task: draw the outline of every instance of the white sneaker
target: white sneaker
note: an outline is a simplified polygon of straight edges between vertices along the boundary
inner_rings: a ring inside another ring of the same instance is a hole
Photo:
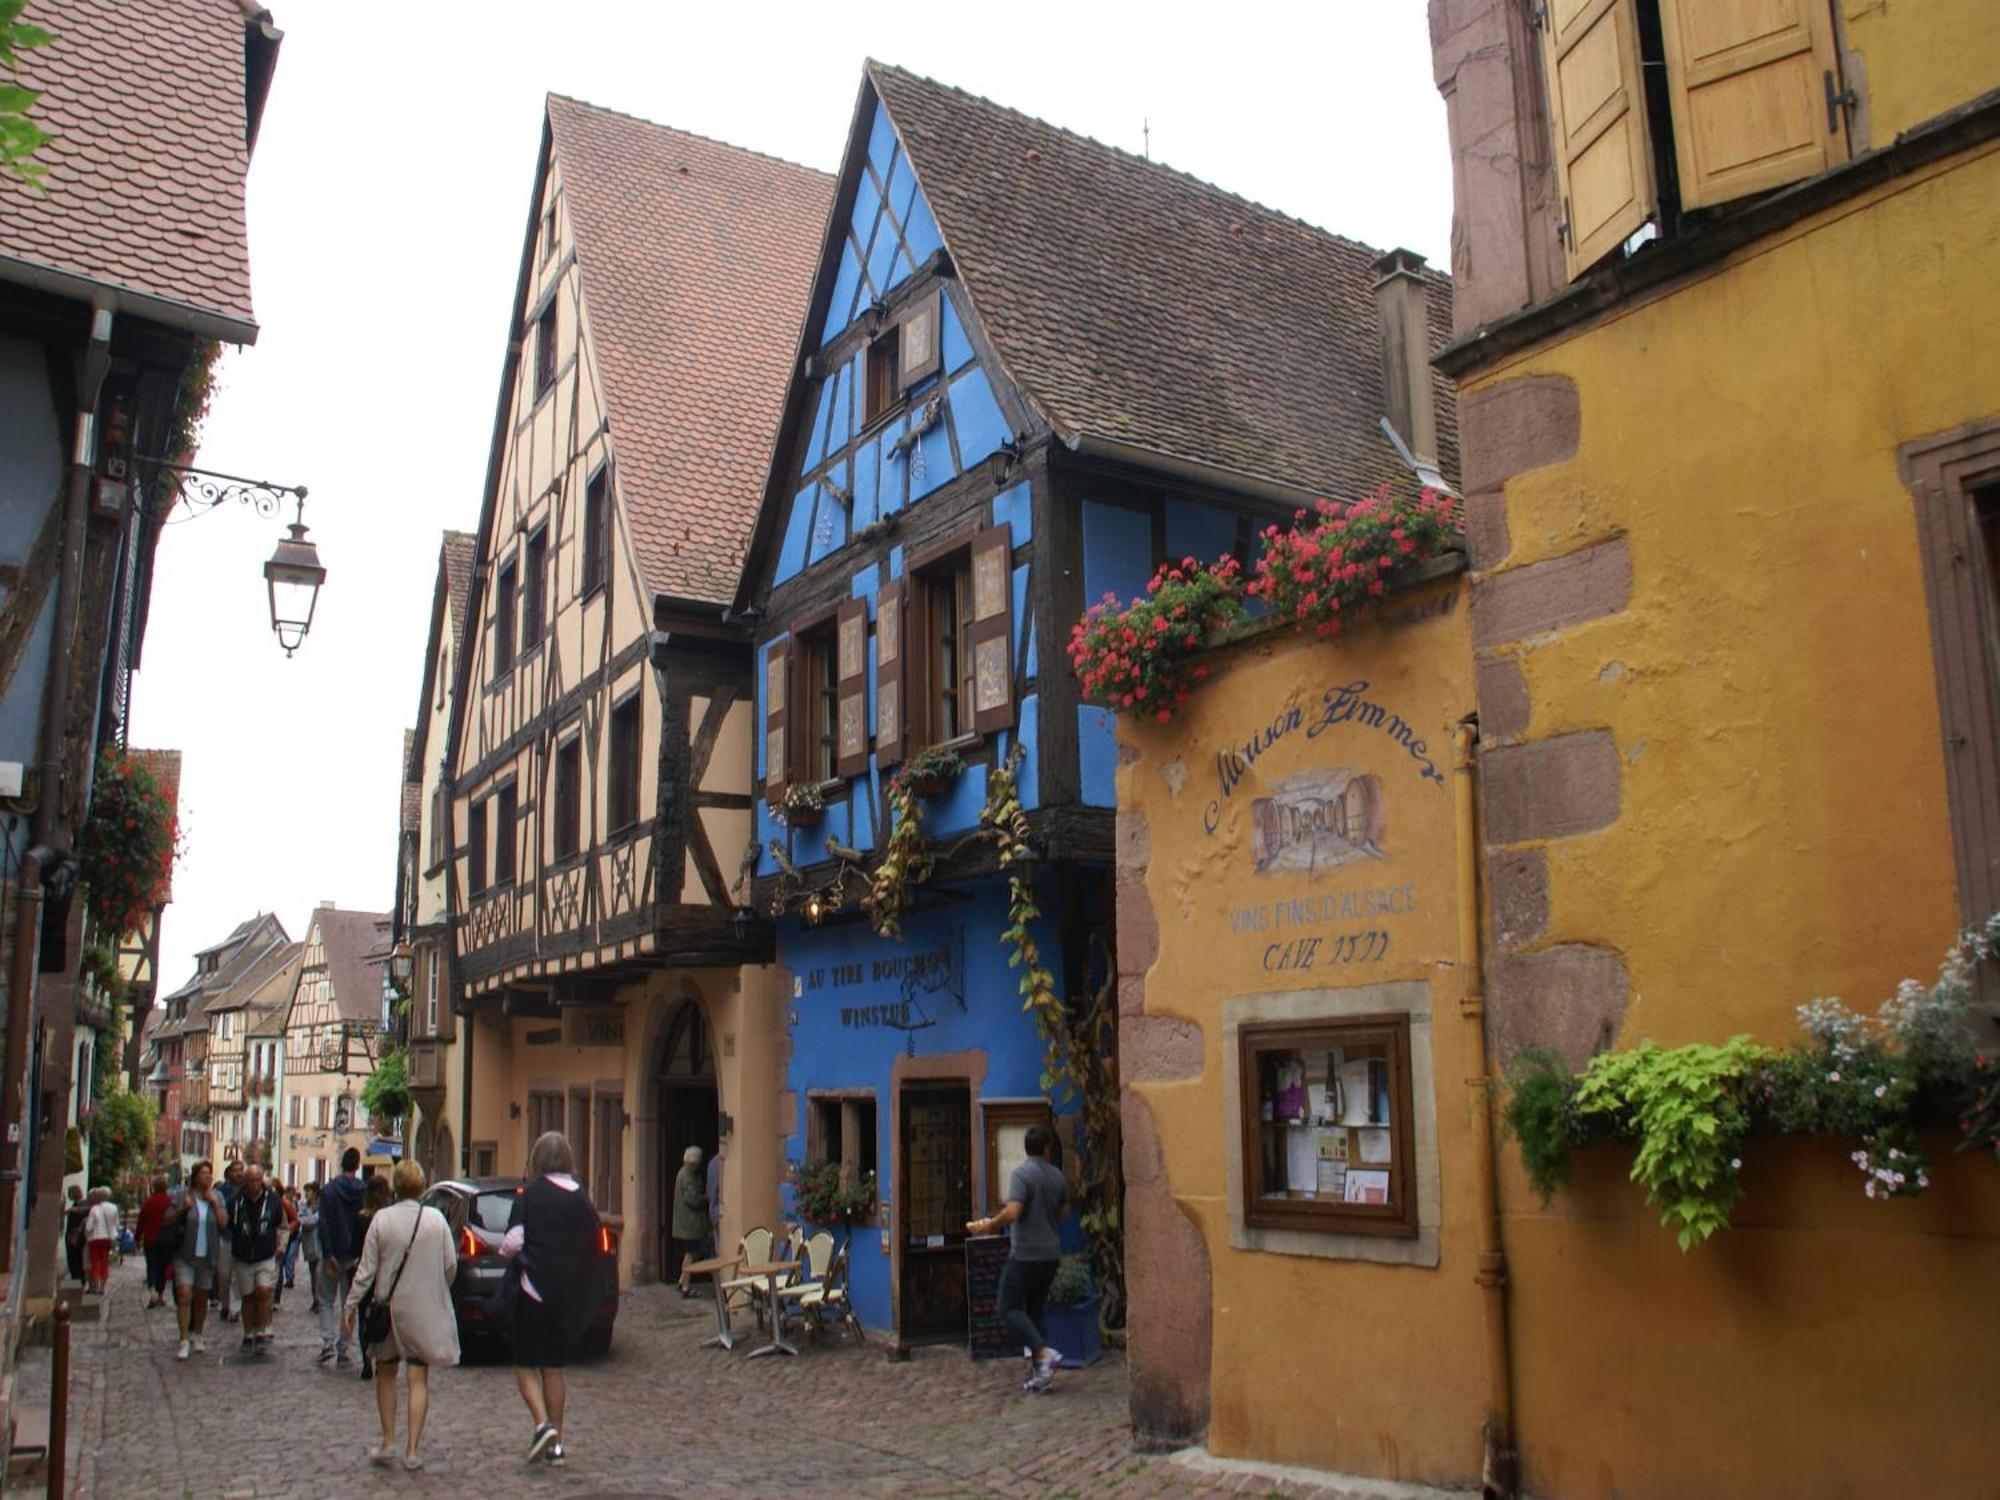
[[[184,1339],[179,1341],[175,1358],[179,1361],[185,1361],[189,1359],[191,1350],[190,1340]]]
[[[191,1341],[193,1352],[199,1354],[205,1352],[205,1338],[201,1336],[194,1336]]]

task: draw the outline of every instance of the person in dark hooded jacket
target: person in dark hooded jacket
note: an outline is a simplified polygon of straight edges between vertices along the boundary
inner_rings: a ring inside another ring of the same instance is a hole
[[[575,1176],[574,1155],[564,1135],[547,1131],[532,1144],[527,1165],[527,1184],[516,1198],[500,1254],[511,1259],[510,1274],[518,1280],[512,1326],[513,1360],[518,1389],[535,1424],[526,1456],[530,1462],[542,1458],[559,1467],[566,1461],[563,1431],[566,1402],[566,1367],[599,1307],[605,1292],[599,1214]]]
[[[361,1252],[363,1230],[361,1215],[365,1192],[359,1173],[360,1151],[350,1146],[341,1157],[341,1174],[326,1184],[321,1194],[318,1230],[321,1257],[319,1263],[320,1332],[322,1343],[318,1363],[336,1362],[342,1368],[352,1363],[348,1336],[342,1328],[340,1310],[346,1300]]]

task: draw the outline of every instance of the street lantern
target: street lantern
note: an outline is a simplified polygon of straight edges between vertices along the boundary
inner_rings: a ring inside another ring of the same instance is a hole
[[[272,627],[288,657],[301,645],[310,628],[318,594],[327,574],[301,520],[295,520],[289,527],[289,536],[281,540],[264,569],[269,589]]]
[[[392,983],[399,992],[407,995],[414,972],[414,956],[407,939],[401,939],[389,953],[389,970]]]

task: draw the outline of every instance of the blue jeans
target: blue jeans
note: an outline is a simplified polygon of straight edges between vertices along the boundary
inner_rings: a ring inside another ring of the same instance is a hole
[[[294,1235],[290,1240],[282,1257],[281,1272],[281,1285],[290,1288],[294,1283],[294,1270],[302,1242],[302,1236]]]
[[[1060,1265],[1059,1261],[1021,1261],[1010,1257],[1003,1268],[998,1287],[998,1311],[1010,1329],[1015,1332],[1032,1356],[1049,1345],[1041,1327],[1048,1292]]]

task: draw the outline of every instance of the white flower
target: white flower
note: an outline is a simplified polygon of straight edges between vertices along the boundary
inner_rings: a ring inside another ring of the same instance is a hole
[[[1885,1097],[1887,1090],[1887,1085],[1878,1085],[1874,1091],[1874,1096],[1878,1099]]]
[[[1741,1158],[1732,1158],[1730,1163],[1732,1170],[1740,1170],[1741,1166]]]
[[[1828,1072],[1827,1079],[1830,1082],[1837,1083],[1841,1081],[1841,1074],[1837,1070]]]
[[[1918,1185],[1920,1189],[1927,1189],[1929,1185],[1929,1180],[1927,1175],[1920,1173],[1918,1176]]]

